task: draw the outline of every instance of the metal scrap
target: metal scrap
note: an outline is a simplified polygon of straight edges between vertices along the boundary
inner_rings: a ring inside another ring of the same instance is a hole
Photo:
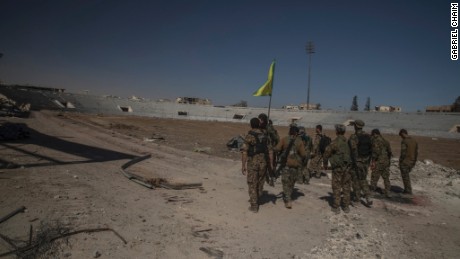
[[[1,218],[0,220],[0,224],[12,217],[19,213],[23,213],[25,211],[26,207],[22,206],[21,207],[13,211],[7,215]]]
[[[210,257],[216,258],[217,259],[223,258],[224,252],[217,249],[209,247],[200,247],[199,249],[204,252]]]
[[[145,178],[141,176],[125,171],[130,166],[145,160],[151,158],[151,154],[149,154],[141,157],[137,157],[126,163],[121,166],[121,171],[124,176],[133,181],[148,188],[153,189],[161,187],[161,188],[177,190],[190,189],[201,188],[203,183],[174,184],[170,184],[167,179],[161,178]]]
[[[110,231],[114,233],[118,238],[122,240],[124,244],[127,244],[127,242],[119,233],[112,229],[107,227],[103,227],[105,228],[85,229],[62,234],[51,238],[48,242],[52,243],[53,242],[59,239],[74,235],[81,233],[92,233],[97,232]],[[40,246],[39,242],[34,244],[29,244],[23,247],[16,247],[15,250],[0,254],[0,257],[4,257],[12,254],[16,254],[18,255],[39,247]],[[15,246],[8,237],[1,235],[0,234],[0,238],[4,239],[6,241],[11,245],[15,248]]]

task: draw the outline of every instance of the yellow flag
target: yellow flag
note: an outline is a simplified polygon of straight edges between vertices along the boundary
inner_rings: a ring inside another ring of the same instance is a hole
[[[265,84],[261,86],[258,90],[253,93],[253,96],[271,96],[272,92],[273,85],[273,81],[275,65],[275,61],[274,60],[271,64],[268,75],[268,79],[265,83]]]

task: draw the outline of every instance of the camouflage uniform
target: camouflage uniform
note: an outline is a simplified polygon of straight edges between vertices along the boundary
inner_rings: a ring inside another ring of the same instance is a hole
[[[368,170],[370,163],[370,156],[360,156],[358,153],[358,135],[363,134],[367,134],[360,128],[355,129],[355,133],[351,135],[348,141],[351,151],[351,156],[353,164],[353,167],[351,171],[352,183],[353,190],[354,196],[355,201],[359,201],[362,195],[370,206],[370,194],[369,187],[367,179]]]
[[[315,173],[317,177],[320,176],[322,168],[322,155],[320,151],[319,145],[323,134],[321,133],[316,133],[312,146],[311,158],[310,162],[309,169],[311,173]]]
[[[269,148],[268,138],[265,133],[258,129],[254,129],[249,131],[245,138],[245,140],[242,148],[242,152],[246,152],[248,154],[247,163],[247,178],[249,197],[249,201],[252,207],[257,207],[259,203],[259,198],[262,194],[267,170],[267,160]],[[266,148],[266,152],[262,153],[255,154],[251,155],[250,149],[254,147],[257,142],[256,137],[252,134],[255,134],[267,139]]]
[[[384,193],[387,197],[389,195],[390,187],[391,187],[389,178],[390,174],[390,161],[392,153],[391,148],[389,142],[380,135],[372,135],[372,160],[374,164],[375,162],[375,167],[372,172],[371,177],[371,182],[370,186],[371,190],[375,190],[380,176],[384,179],[384,186],[385,188]]]
[[[302,166],[301,171],[298,178],[297,179],[297,183],[303,183],[308,184],[310,180],[310,171],[308,167],[308,164],[312,148],[313,148],[312,139],[305,133],[298,136],[302,141],[303,141],[305,149],[306,157],[303,162]]]
[[[294,186],[302,165],[302,160],[306,158],[305,148],[303,143],[300,138],[296,137],[287,157],[287,162],[281,173],[281,179],[283,187],[283,191],[284,195],[283,198],[288,209],[291,205],[292,194]],[[287,136],[282,138],[280,142],[274,148],[274,152],[285,152],[289,146],[290,140],[295,136]]]
[[[412,190],[410,178],[409,174],[412,169],[415,165],[417,160],[418,154],[418,145],[416,141],[408,136],[402,139],[401,146],[401,152],[399,162],[400,171],[404,186],[404,192],[412,195]]]
[[[266,133],[269,139],[269,149],[271,149],[278,144],[279,140],[279,136],[277,131],[273,126],[272,124],[268,124],[266,128],[266,129],[261,130]],[[273,162],[272,160],[273,166],[274,169],[276,166],[276,157],[273,157]],[[273,183],[273,181],[271,181],[271,185],[274,186]],[[269,168],[267,165],[267,170],[269,170]],[[267,163],[269,163],[268,159],[267,158]],[[267,171],[267,175],[268,177],[268,172]],[[266,177],[267,180],[269,178],[267,177]]]
[[[334,200],[333,205],[333,209],[337,209],[340,207],[341,195],[341,191],[343,194],[343,206],[344,210],[348,210],[350,203],[351,181],[351,177],[350,170],[352,163],[351,164],[350,150],[346,138],[342,135],[338,135],[325,150],[324,157],[325,160],[329,159],[332,169],[332,182],[331,182]]]
[[[279,136],[277,130],[272,126],[274,125],[268,124],[266,130],[267,133],[270,140],[272,146],[276,146],[278,144],[279,140]]]

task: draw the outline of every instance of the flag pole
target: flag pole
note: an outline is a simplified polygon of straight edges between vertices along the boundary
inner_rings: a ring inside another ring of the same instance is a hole
[[[272,82],[271,82],[272,84],[270,96],[269,101],[268,114],[267,116],[269,121],[270,118],[270,114],[271,104],[272,96],[274,85],[274,77],[275,73],[276,59],[273,59],[274,67],[273,66]],[[267,121],[268,124],[270,122],[268,121]]]

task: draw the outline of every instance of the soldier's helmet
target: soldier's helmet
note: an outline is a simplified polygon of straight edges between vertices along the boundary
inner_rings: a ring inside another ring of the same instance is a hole
[[[336,132],[341,134],[345,133],[346,129],[346,127],[344,125],[340,124],[336,124],[335,127]]]
[[[360,129],[364,127],[365,125],[365,123],[361,120],[356,120],[355,119],[354,124],[355,127]]]

